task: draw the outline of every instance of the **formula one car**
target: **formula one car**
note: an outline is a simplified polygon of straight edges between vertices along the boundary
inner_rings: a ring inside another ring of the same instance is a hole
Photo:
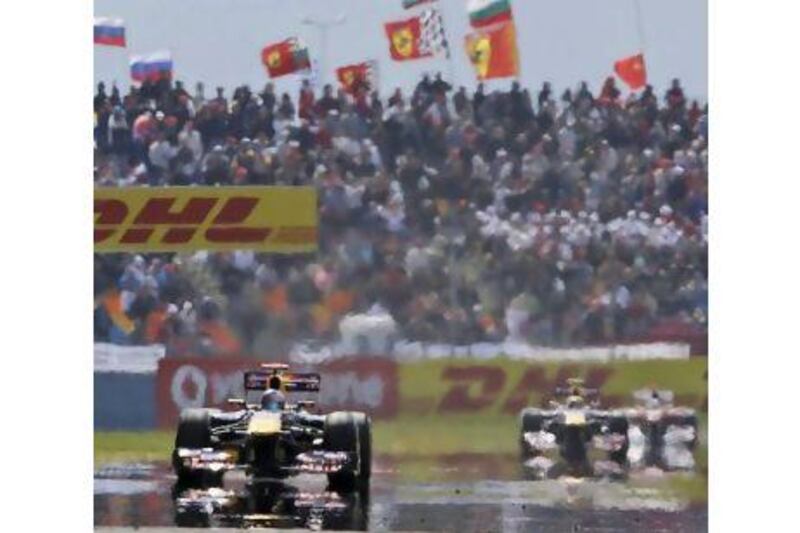
[[[229,400],[238,410],[229,413],[209,408],[184,409],[180,416],[172,459],[179,485],[219,486],[226,471],[241,470],[255,480],[278,480],[301,473],[327,474],[330,490],[347,493],[368,486],[371,470],[371,423],[368,416],[359,412],[334,412],[327,415],[312,414],[309,410],[314,407],[314,401],[287,402],[285,394],[295,392],[319,392],[321,380],[318,373],[289,373],[287,364],[263,364],[259,370],[244,372],[245,395],[255,390],[261,393],[259,403],[247,403],[246,398]]]
[[[674,406],[674,394],[667,390],[641,389],[632,394],[638,405],[625,411],[629,423],[638,427],[645,437],[645,463],[650,466],[664,463],[664,455],[665,447],[671,445],[685,445],[689,450],[693,450],[696,445],[698,436],[698,422],[695,410],[690,408]]]
[[[368,497],[360,494],[344,494],[333,492],[306,492],[282,483],[273,481],[251,487],[246,492],[215,487],[207,488],[191,488],[173,495],[175,524],[180,527],[229,527],[248,529],[252,527],[293,528],[307,527],[312,530],[367,530],[368,520]]]
[[[627,465],[628,437],[628,420],[623,412],[598,409],[598,401],[590,401],[589,396],[597,396],[597,391],[585,388],[581,379],[569,379],[568,387],[556,389],[556,396],[565,398],[562,402],[551,401],[551,409],[525,408],[520,413],[520,442],[522,458],[525,466],[548,473],[555,462],[547,456],[548,452],[556,450],[570,473],[581,475],[590,475],[596,472],[590,460],[590,450],[594,449],[606,454],[608,460],[601,464],[612,474],[621,475]]]

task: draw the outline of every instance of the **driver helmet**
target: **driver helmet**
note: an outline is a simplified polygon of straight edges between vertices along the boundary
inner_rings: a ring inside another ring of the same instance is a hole
[[[262,394],[261,399],[261,409],[267,411],[281,411],[284,409],[286,401],[284,396],[280,391],[273,389],[269,389]]]
[[[567,398],[566,404],[570,408],[581,408],[584,404],[584,398],[579,395],[572,395]]]

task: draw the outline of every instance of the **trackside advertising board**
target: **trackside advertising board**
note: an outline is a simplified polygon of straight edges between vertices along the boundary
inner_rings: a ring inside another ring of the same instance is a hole
[[[244,398],[244,372],[258,367],[258,362],[252,359],[198,358],[167,358],[159,361],[156,382],[156,398],[158,425],[163,428],[174,429],[180,410],[190,407],[214,407],[225,408],[228,398]],[[319,394],[290,395],[290,399],[305,397],[318,400],[318,408],[325,412],[340,410],[357,410],[366,412],[375,418],[383,418],[395,416],[398,404],[397,364],[385,358],[359,357],[337,360],[314,367],[291,367],[294,372],[312,371],[321,373],[321,385]],[[251,392],[248,401],[257,401],[258,393]]]
[[[295,253],[311,252],[317,249],[317,192],[311,187],[253,187],[204,187],[96,188],[94,199],[94,234],[95,252],[157,252],[254,250],[260,252]]]
[[[669,389],[675,393],[675,403],[705,410],[707,405],[707,359],[630,361],[606,363],[535,363],[499,358],[478,362],[452,358],[440,360],[406,363],[399,366],[400,388],[399,412],[405,416],[426,416],[439,417],[455,414],[468,414],[474,416],[517,416],[520,409],[529,406],[541,406],[550,399],[555,388],[563,386],[569,377],[580,377],[584,379],[588,387],[599,389],[602,404],[608,406],[631,405],[633,391],[643,388]]]

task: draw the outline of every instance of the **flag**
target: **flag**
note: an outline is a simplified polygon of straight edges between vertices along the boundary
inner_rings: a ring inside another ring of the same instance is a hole
[[[102,305],[105,312],[113,325],[124,335],[130,335],[135,329],[135,324],[131,318],[124,312],[122,301],[121,294],[117,289],[109,292],[102,298]]]
[[[422,30],[422,25],[419,17],[415,17],[404,20],[395,22],[385,23],[384,27],[390,44],[390,53],[393,60],[399,61],[416,59],[433,55],[430,51],[423,51],[420,47],[420,41]]]
[[[124,23],[122,19],[116,18],[96,17],[94,20],[94,43],[102,45],[125,47],[126,43]]]
[[[348,93],[353,94],[359,86],[363,87],[369,90],[375,85],[376,67],[375,61],[368,61],[360,63],[344,66],[337,69],[336,72],[337,77],[343,89]]]
[[[142,82],[146,80],[153,81],[157,81],[161,79],[171,79],[172,75],[173,65],[171,55],[169,51],[160,51],[147,55],[139,55],[131,56],[130,61],[131,78],[135,81]]]
[[[420,39],[420,49],[425,53],[426,51],[435,54],[443,52],[449,57],[449,47],[447,41],[442,18],[440,12],[435,9],[427,9],[420,13],[420,20],[422,28]]]
[[[494,78],[513,77],[518,75],[519,69],[515,27],[513,21],[504,24],[469,34],[465,37],[465,47],[470,60],[475,68],[478,79],[482,80]]]
[[[277,77],[301,71],[309,70],[311,66],[307,47],[304,46],[298,39],[293,37],[280,42],[266,46],[262,51],[262,62],[267,69],[270,77]]]
[[[436,9],[429,9],[421,12],[419,16],[400,21],[385,23],[385,30],[390,42],[390,52],[392,59],[399,61],[429,57],[440,52],[450,55],[441,15]]]
[[[467,9],[471,26],[475,28],[482,28],[500,23],[508,22],[512,20],[512,14],[510,0],[468,0]]]
[[[616,61],[614,65],[614,72],[629,86],[631,90],[636,90],[646,85],[647,79],[645,64],[643,54],[641,53]]]
[[[404,9],[409,9],[422,4],[434,2],[436,0],[403,0],[402,3]]]

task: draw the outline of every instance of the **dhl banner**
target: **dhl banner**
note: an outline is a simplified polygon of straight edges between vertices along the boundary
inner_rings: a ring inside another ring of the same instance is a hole
[[[150,188],[96,188],[94,199],[94,233],[95,253],[124,252],[154,252],[254,250],[260,252],[299,253],[315,251],[317,247],[317,192],[311,187],[253,187],[172,187]]]
[[[453,358],[431,361],[421,361],[399,365],[400,400],[398,412],[408,416],[441,416],[461,413],[476,416],[516,416],[522,408],[529,406],[543,406],[557,387],[564,386],[568,378],[576,377],[584,378],[587,387],[599,389],[601,403],[608,407],[630,405],[633,391],[644,388],[668,389],[674,391],[676,403],[705,410],[707,399],[707,359],[629,361],[606,363],[532,363],[499,357],[480,362]]]

